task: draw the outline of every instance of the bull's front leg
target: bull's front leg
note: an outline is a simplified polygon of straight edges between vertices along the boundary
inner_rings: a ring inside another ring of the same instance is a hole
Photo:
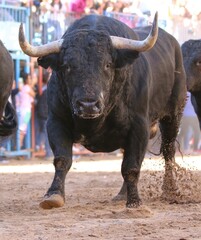
[[[127,186],[125,182],[126,181],[124,181],[121,188],[119,192],[112,200],[114,201],[118,201],[127,200]]]
[[[47,123],[47,128],[49,141],[54,155],[54,161],[55,173],[53,181],[51,185],[40,204],[40,208],[41,207],[45,209],[50,209],[54,207],[61,207],[64,205],[65,199],[65,181],[66,175],[70,168],[72,164],[72,140],[70,137],[70,133],[66,130],[66,126],[65,126],[60,122],[59,121],[54,119],[50,119]]]
[[[119,192],[112,200],[114,201],[118,201],[127,200],[127,184],[124,182],[126,181],[124,181],[121,188]],[[158,128],[158,124],[156,120],[155,122],[152,123],[150,129],[149,139],[150,139],[154,138],[157,133]]]
[[[129,208],[137,207],[140,205],[141,201],[138,192],[138,182],[140,174],[141,165],[145,155],[147,147],[149,135],[148,127],[147,126],[146,121],[139,119],[137,124],[136,125],[132,130],[129,135],[127,143],[124,149],[124,155],[122,165],[122,174],[124,181],[124,188],[126,185],[127,189],[127,201],[126,206]]]

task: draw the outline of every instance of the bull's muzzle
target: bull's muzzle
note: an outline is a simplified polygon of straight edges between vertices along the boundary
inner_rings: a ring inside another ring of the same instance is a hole
[[[76,101],[76,107],[75,114],[79,117],[85,119],[92,119],[96,118],[100,116],[102,112],[102,105],[100,100],[96,100],[92,99],[89,100],[83,99]]]

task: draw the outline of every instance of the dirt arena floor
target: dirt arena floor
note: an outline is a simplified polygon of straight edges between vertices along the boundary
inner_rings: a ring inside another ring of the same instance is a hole
[[[166,202],[161,199],[161,188],[164,171],[164,162],[162,158],[158,158],[150,157],[145,159],[143,164],[139,186],[140,195],[143,202],[142,206],[137,209],[125,209],[125,201],[119,202],[113,202],[112,198],[116,195],[120,188],[122,183],[122,178],[120,172],[121,162],[121,158],[114,155],[94,155],[79,158],[74,160],[73,165],[66,179],[66,202],[64,207],[58,209],[44,210],[39,207],[39,203],[49,186],[53,178],[54,170],[51,160],[36,159],[28,160],[15,160],[9,159],[9,162],[0,162],[0,240],[89,240],[93,239],[124,240],[193,240],[191,239],[201,240],[201,156],[191,156],[177,157],[177,162],[183,167],[177,169],[176,176],[180,193],[180,197],[177,203],[172,203]]]

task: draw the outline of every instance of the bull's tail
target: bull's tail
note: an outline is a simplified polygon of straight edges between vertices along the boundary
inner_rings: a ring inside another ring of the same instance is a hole
[[[0,121],[0,138],[3,139],[4,139],[10,136],[16,132],[17,128],[17,116],[16,112],[14,108],[9,101],[8,101],[5,108],[5,113],[4,115]]]

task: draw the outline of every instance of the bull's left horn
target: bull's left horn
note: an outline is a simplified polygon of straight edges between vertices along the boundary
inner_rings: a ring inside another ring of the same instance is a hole
[[[118,49],[128,49],[135,50],[139,52],[142,52],[150,50],[154,45],[157,39],[158,35],[158,13],[156,12],[152,26],[151,30],[147,38],[141,41],[139,40],[134,40],[121,37],[114,36],[110,36],[112,41],[113,46]]]
[[[50,42],[50,43],[39,46],[33,46],[29,44],[25,38],[23,27],[23,26],[22,22],[19,29],[19,43],[21,48],[23,52],[29,56],[34,57],[41,57],[52,53],[56,53],[60,52],[61,44],[62,46],[63,39],[61,39],[56,41]]]

